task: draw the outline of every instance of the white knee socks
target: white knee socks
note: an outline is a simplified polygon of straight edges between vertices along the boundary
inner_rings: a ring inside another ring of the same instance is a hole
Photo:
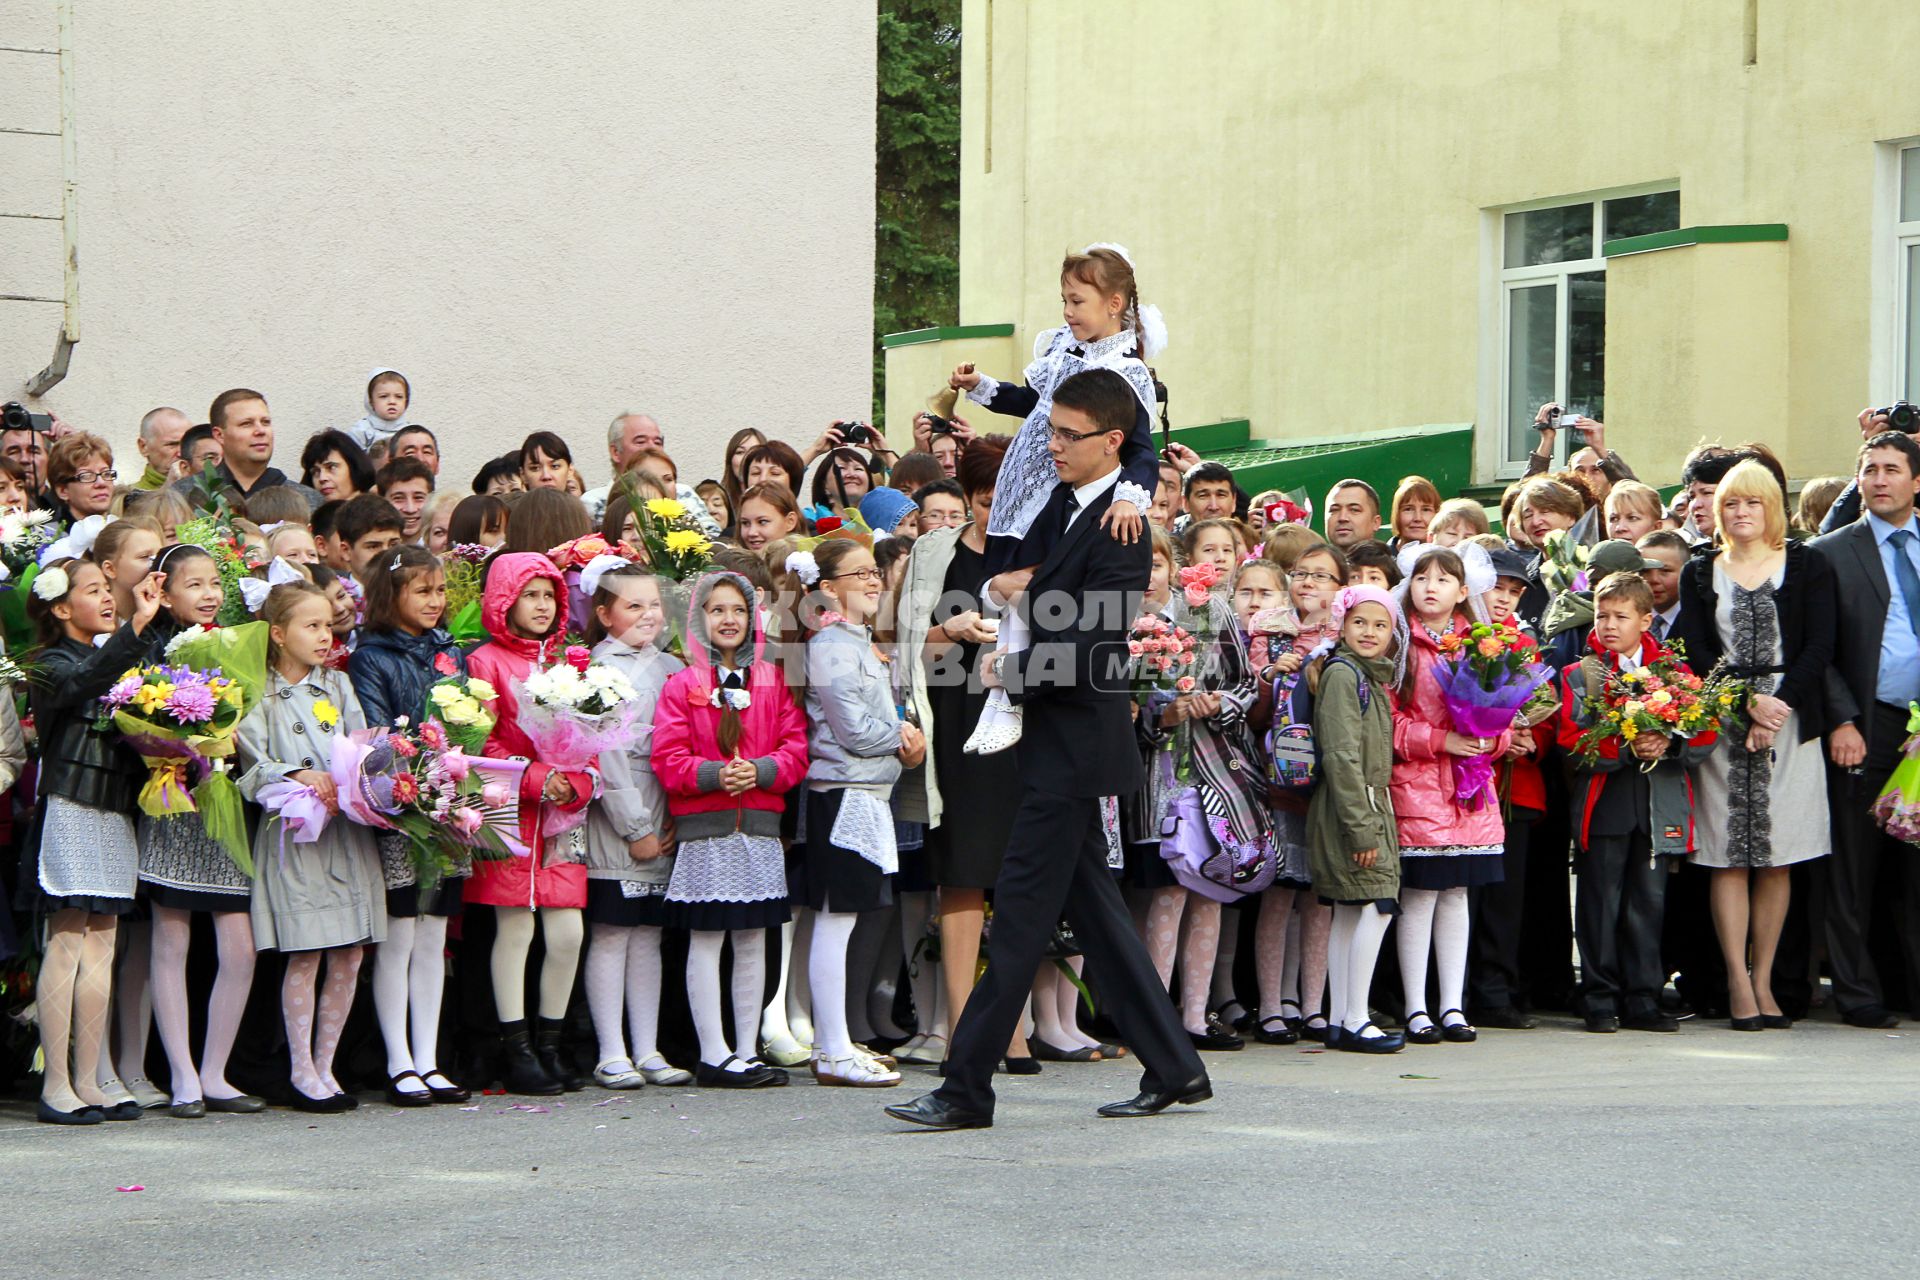
[[[1369,902],[1362,907],[1337,906],[1335,910],[1332,932],[1336,945],[1330,947],[1330,974],[1344,975],[1335,979],[1334,991],[1344,1001],[1337,1013],[1339,1024],[1348,1032],[1357,1032],[1369,1023],[1368,998],[1379,949],[1390,920]],[[1338,946],[1345,925],[1345,947]]]

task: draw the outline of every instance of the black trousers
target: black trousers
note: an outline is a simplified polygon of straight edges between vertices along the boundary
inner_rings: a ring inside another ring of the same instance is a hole
[[[1531,811],[1519,811],[1506,823],[1502,882],[1470,889],[1471,926],[1468,1004],[1474,1010],[1490,1010],[1525,1004],[1525,987],[1521,980],[1521,948],[1526,902],[1527,867],[1530,841],[1539,817]]]
[[[1639,832],[1628,836],[1594,836],[1576,858],[1575,934],[1579,950],[1585,1011],[1589,1015],[1645,1014],[1655,1011],[1667,980],[1660,949],[1664,901],[1669,874],[1668,859],[1652,857],[1649,835]]]
[[[1856,774],[1828,767],[1829,795],[1834,850],[1823,862],[1827,881],[1825,921],[1828,956],[1836,1004],[1842,1013],[1912,997],[1920,984],[1920,875],[1912,874],[1916,850],[1881,831],[1870,809],[1901,757],[1900,748],[1906,737],[1907,710],[1882,704],[1877,708],[1862,770]],[[1873,925],[1877,915],[1892,917],[1882,929],[1896,941],[1893,948],[1875,947]],[[1890,963],[1897,968],[1883,977],[1880,966]]]
[[[1097,799],[1065,797],[1025,787],[1020,796],[1003,863],[993,891],[994,914],[988,968],[966,1002],[951,1038],[945,1081],[937,1092],[944,1100],[972,1111],[991,1113],[994,1102],[991,1077],[1019,1019],[1048,940],[1062,917],[1071,925],[1102,994],[1103,1007],[1143,1066],[1142,1090],[1175,1089],[1204,1075],[1204,1068],[1159,980],[1107,864]]]

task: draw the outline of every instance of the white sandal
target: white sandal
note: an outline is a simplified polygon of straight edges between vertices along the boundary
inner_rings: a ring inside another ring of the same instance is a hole
[[[814,1079],[820,1086],[864,1088],[892,1087],[900,1083],[901,1076],[866,1055],[856,1052],[845,1057],[835,1058],[816,1051],[810,1064]]]
[[[990,695],[977,724],[963,746],[963,753],[987,755],[1004,751],[1018,744],[1023,734],[1023,709],[1006,701],[1002,692],[996,689],[997,698]]]

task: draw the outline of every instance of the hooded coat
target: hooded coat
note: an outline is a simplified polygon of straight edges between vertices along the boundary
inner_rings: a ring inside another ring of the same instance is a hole
[[[703,575],[693,593],[686,632],[687,668],[671,677],[663,688],[653,721],[652,766],[666,793],[680,843],[742,831],[754,835],[778,836],[784,793],[805,779],[808,763],[806,721],[777,667],[764,656],[765,639],[755,590],[745,578],[729,571]],[[747,600],[752,654],[743,672],[749,705],[740,711],[741,732],[736,755],[755,763],[758,786],[737,796],[726,793],[719,772],[729,757],[719,746],[718,659],[707,638],[703,607],[717,584],[732,584]]]
[[[391,727],[399,716],[409,717],[416,725],[425,715],[428,690],[446,676],[465,674],[465,662],[460,647],[445,630],[437,627],[417,636],[399,630],[362,631],[347,664],[356,696],[370,725]]]
[[[467,675],[489,682],[499,694],[495,707],[497,721],[483,751],[488,757],[528,759],[520,790],[521,836],[535,852],[534,857],[476,862],[465,892],[465,902],[499,906],[580,908],[585,906],[587,873],[574,842],[546,839],[549,809],[573,815],[586,807],[594,792],[593,775],[571,770],[564,774],[575,792],[564,805],[544,800],[543,793],[551,767],[535,759],[534,746],[519,724],[516,686],[537,666],[547,666],[562,652],[568,619],[566,583],[562,574],[543,554],[506,552],[491,565],[482,603],[482,621],[491,639],[467,658]],[[536,640],[515,635],[508,626],[507,617],[526,586],[538,577],[554,584],[557,617],[547,637]]]
[[[364,387],[363,401],[364,415],[344,430],[363,449],[370,449],[376,442],[389,441],[401,430],[412,424],[410,415],[414,406],[411,380],[397,369],[379,367],[369,371]],[[381,419],[375,411],[371,399],[371,391],[374,380],[384,374],[392,374],[401,378],[407,385],[408,400],[399,417],[391,422]]]
[[[1456,803],[1453,759],[1445,750],[1445,740],[1453,725],[1434,671],[1442,659],[1437,645],[1425,627],[1410,618],[1410,644],[1405,692],[1394,697],[1392,799],[1401,849],[1503,848],[1506,834],[1500,805],[1487,803],[1468,811]],[[1492,757],[1500,760],[1511,742],[1511,731],[1503,731],[1494,742]],[[1469,630],[1464,618],[1454,617],[1455,631]]]

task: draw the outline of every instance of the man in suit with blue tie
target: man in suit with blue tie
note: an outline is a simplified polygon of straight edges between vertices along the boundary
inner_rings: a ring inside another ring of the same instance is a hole
[[[1880,831],[1870,809],[1901,756],[1911,702],[1920,698],[1920,524],[1915,521],[1916,492],[1920,490],[1920,443],[1902,433],[1885,431],[1866,441],[1859,454],[1857,483],[1867,511],[1863,518],[1815,540],[1834,568],[1843,614],[1839,648],[1826,680],[1829,724],[1829,789],[1835,850],[1828,862],[1827,941],[1836,1006],[1849,1025],[1884,1029],[1899,1025],[1886,1000],[1887,990],[1902,992],[1911,1002],[1920,992],[1920,871],[1914,850]],[[1876,901],[1896,881],[1905,887],[1892,908],[1897,949],[1883,949],[1882,957],[1902,969],[1883,978],[1870,945]]]
[[[939,1129],[982,1128],[992,1125],[994,1065],[1006,1048],[1056,923],[1070,921],[1109,1012],[1144,1068],[1139,1096],[1097,1109],[1107,1117],[1140,1117],[1212,1097],[1208,1077],[1156,974],[1106,862],[1099,798],[1135,791],[1145,783],[1131,721],[1125,642],[1149,579],[1150,542],[1109,537],[1099,526],[1120,475],[1120,451],[1135,423],[1139,402],[1124,377],[1109,370],[1089,370],[1064,380],[1052,401],[1050,450],[1060,480],[1028,533],[1014,564],[1037,566],[1022,586],[1023,570],[994,580],[995,595],[1016,600],[1029,621],[1032,643],[1024,652],[995,651],[982,675],[989,687],[1001,685],[1024,711],[1024,733],[1017,749],[1021,791],[995,894],[990,963],[954,1028],[943,1086],[913,1102],[885,1108],[896,1119]]]

